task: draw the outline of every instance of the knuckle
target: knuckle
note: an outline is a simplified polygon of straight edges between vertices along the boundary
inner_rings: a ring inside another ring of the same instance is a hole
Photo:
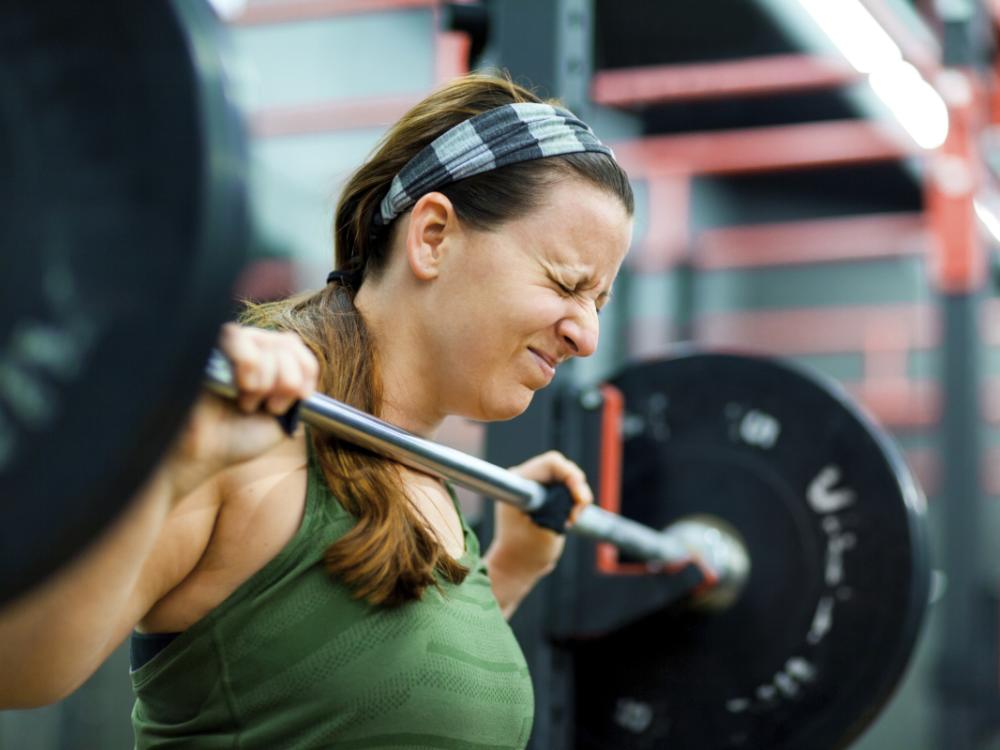
[[[247,329],[252,333],[254,337],[260,344],[268,346],[269,348],[274,346],[279,339],[280,334],[275,331],[267,329],[261,329],[255,328],[253,329]]]
[[[242,333],[246,336],[254,339],[258,341],[264,341],[269,340],[272,335],[272,331],[262,328],[251,326],[246,326],[241,328]]]
[[[297,387],[297,379],[292,371],[291,373],[286,366],[280,366],[277,370],[272,386],[273,390],[278,392],[282,392],[293,389]]]
[[[284,390],[290,392],[296,392],[303,386],[303,377],[301,371],[292,365],[282,367],[281,372],[280,387]]]
[[[259,380],[258,375],[259,369],[256,363],[244,359],[236,361],[235,371],[237,383],[240,389],[248,391],[256,390],[259,386]]]

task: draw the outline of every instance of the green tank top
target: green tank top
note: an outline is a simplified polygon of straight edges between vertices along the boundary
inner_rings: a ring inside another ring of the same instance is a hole
[[[226,600],[131,674],[136,699],[132,716],[137,748],[403,748],[525,748],[533,720],[533,692],[524,656],[493,595],[476,536],[461,515],[466,548],[461,561],[471,572],[459,586],[442,580],[442,592],[430,587],[421,599],[395,608],[381,608],[353,599],[348,588],[330,578],[320,563],[325,549],[355,523],[330,493],[310,450],[306,503],[302,525],[284,549]]]

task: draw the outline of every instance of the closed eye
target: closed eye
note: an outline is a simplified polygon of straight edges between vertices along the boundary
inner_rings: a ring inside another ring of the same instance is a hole
[[[566,284],[561,282],[554,278],[551,278],[553,283],[564,296],[576,296],[580,294],[582,290],[579,284],[575,287],[571,287]],[[598,315],[610,300],[611,296],[610,292],[602,292],[595,301],[595,308]]]
[[[550,274],[549,280],[562,295],[571,296],[575,294],[576,290],[572,287],[564,283],[554,276]]]

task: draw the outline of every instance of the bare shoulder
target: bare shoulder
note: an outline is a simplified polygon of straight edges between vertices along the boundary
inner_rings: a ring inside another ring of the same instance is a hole
[[[307,456],[304,436],[298,435],[254,459],[233,467],[219,475],[209,486],[200,487],[173,509],[150,559],[151,569],[142,576],[162,594],[138,625],[145,632],[177,632],[185,629],[209,612],[274,557],[292,538],[300,526],[305,504]]]

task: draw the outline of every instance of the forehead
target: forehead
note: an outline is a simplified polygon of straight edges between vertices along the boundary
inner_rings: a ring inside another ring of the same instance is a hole
[[[541,255],[544,260],[562,266],[585,266],[588,271],[614,274],[628,249],[631,240],[632,220],[619,199],[610,193],[583,180],[567,179],[554,184],[547,192],[543,203],[534,211],[509,225],[512,231],[526,235],[523,247]]]

